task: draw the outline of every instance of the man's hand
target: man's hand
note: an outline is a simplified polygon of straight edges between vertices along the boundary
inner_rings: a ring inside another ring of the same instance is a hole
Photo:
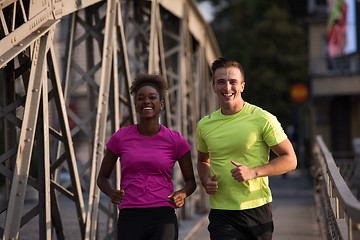
[[[211,177],[209,177],[205,183],[204,187],[207,193],[213,195],[217,192],[218,185],[217,181],[215,181],[217,177],[217,174],[216,174]]]
[[[176,208],[179,208],[183,206],[184,204],[184,199],[186,198],[186,194],[182,192],[178,191],[177,191],[175,192],[174,192],[168,195],[168,197]]]
[[[113,191],[110,197],[111,198],[111,202],[115,204],[120,204],[122,201],[124,197],[125,193],[125,191],[123,190],[117,190]]]
[[[232,161],[230,162],[237,167],[231,169],[232,176],[235,180],[239,182],[246,181],[253,179],[257,177],[257,174],[255,170],[239,163]]]

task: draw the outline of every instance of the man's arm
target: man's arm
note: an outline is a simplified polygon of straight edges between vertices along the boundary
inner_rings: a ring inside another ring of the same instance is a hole
[[[198,151],[198,155],[197,170],[202,184],[208,194],[215,194],[217,190],[218,186],[216,181],[217,175],[216,173],[214,176],[210,176],[210,163],[209,154]]]
[[[278,156],[269,162],[269,163],[262,166],[256,167],[255,168],[258,177],[267,176],[274,176],[286,173],[290,171],[295,169],[297,165],[297,158],[295,152],[291,143],[288,138],[286,139],[280,143],[274,146],[270,147],[273,152]]]
[[[270,147],[273,152],[278,156],[266,164],[252,168],[246,166],[236,162],[232,161],[232,162],[236,167],[231,170],[232,175],[234,179],[240,182],[250,180],[257,177],[273,176],[283,174],[290,171],[295,169],[297,165],[297,159],[292,145],[288,138],[280,143],[274,146]]]

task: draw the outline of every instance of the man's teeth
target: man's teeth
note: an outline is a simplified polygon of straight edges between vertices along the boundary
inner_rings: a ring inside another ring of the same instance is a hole
[[[231,93],[227,94],[223,94],[223,95],[228,97],[233,95],[231,94],[233,93],[229,94]]]

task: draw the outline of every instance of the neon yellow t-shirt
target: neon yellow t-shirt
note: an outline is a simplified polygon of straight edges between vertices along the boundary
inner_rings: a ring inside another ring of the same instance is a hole
[[[259,207],[273,200],[270,189],[268,185],[268,177],[260,177],[244,182],[237,182],[232,176],[230,170],[235,167],[231,162],[231,160],[238,162],[249,167],[253,167],[266,164],[269,160],[270,147],[284,141],[287,137],[276,117],[268,112],[252,104],[246,103],[241,111],[232,115],[223,115],[220,109],[201,119],[198,124],[197,131],[197,135],[198,151],[205,153],[209,153],[211,176],[217,173],[218,189],[214,195],[210,195],[210,206],[212,209],[233,210],[241,210]]]

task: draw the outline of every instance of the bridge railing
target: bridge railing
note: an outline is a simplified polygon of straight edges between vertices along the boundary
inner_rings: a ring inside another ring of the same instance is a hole
[[[321,229],[322,239],[347,239],[351,240],[360,239],[360,202],[356,198],[349,188],[341,175],[332,155],[325,144],[321,136],[316,136],[313,154],[314,154],[313,173],[315,184],[315,189],[314,196],[317,209],[317,214]]]

